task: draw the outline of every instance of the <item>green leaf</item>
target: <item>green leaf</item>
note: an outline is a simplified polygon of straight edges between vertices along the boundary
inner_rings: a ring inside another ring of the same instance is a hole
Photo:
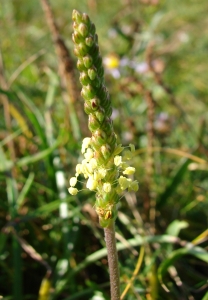
[[[187,170],[187,168],[190,162],[190,159],[186,159],[182,165],[180,167],[176,173],[173,177],[170,184],[169,184],[165,190],[162,195],[161,194],[157,201],[157,209],[159,209],[166,203],[168,198],[175,192],[178,186],[178,185],[182,183],[183,176],[184,176]]]
[[[202,299],[203,300],[208,300],[208,292],[206,292],[206,293]]]
[[[31,172],[28,177],[24,186],[19,194],[18,198],[17,199],[16,206],[17,204],[17,211],[20,208],[26,196],[29,191],[29,190],[32,185],[35,175],[35,174]]]
[[[194,256],[199,259],[207,263],[208,263],[208,255],[207,251],[206,251],[200,247],[195,247],[189,248],[191,244],[187,244],[185,248],[183,248],[173,251],[169,256],[169,257],[162,262],[158,270],[158,277],[161,283],[163,282],[163,278],[164,276],[167,272],[169,267],[174,265],[175,261],[181,257],[185,255],[190,255]]]
[[[177,236],[179,235],[180,231],[181,230],[188,227],[189,225],[186,221],[174,220],[168,227],[166,231],[166,234],[174,236],[178,237]]]

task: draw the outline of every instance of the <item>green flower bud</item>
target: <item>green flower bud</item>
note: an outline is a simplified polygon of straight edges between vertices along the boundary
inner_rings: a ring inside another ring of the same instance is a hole
[[[91,113],[89,116],[89,119],[88,126],[90,130],[91,131],[93,132],[100,128],[100,123],[95,116]]]
[[[88,37],[87,36],[89,32],[88,28],[85,24],[81,23],[80,25],[79,23],[78,29],[79,33],[84,37]]]
[[[84,65],[87,69],[91,68],[92,64],[93,64],[93,60],[91,56],[88,54],[84,57],[83,56],[83,61]],[[92,81],[93,79],[92,80],[90,76],[89,76]]]
[[[88,52],[88,50],[87,46],[83,43],[78,43],[80,44],[76,46],[74,50],[75,51],[75,55],[79,57],[81,57],[85,56]]]
[[[80,73],[80,78],[79,79],[81,84],[85,86],[91,83],[91,81],[87,74],[85,72],[81,72],[83,73]]]
[[[96,92],[93,88],[92,86],[88,85],[87,86],[83,86],[81,93],[82,97],[86,100],[90,100],[91,99],[95,96]]]
[[[93,80],[96,78],[97,74],[97,72],[95,68],[94,67],[89,69],[88,70],[88,75],[92,81]]]
[[[91,48],[94,44],[94,40],[92,36],[90,36],[86,38],[85,41],[86,45]]]
[[[82,16],[82,22],[89,26],[91,25],[91,22],[89,16],[85,13],[83,13]]]
[[[90,104],[88,103],[90,102],[85,101],[84,105],[84,109],[86,113],[86,114],[90,115],[89,114],[93,112],[93,110]]]
[[[106,160],[107,159],[111,156],[112,153],[110,145],[106,144],[101,147],[101,152]]]
[[[105,117],[105,112],[103,108],[98,108],[100,109],[95,112],[95,116],[96,116],[100,123],[102,123]]]
[[[87,70],[82,59],[79,58],[78,62],[77,60],[77,67],[80,72],[85,71],[86,73]]]
[[[82,18],[82,14],[78,12],[78,11],[74,9],[72,13],[72,20],[77,22],[77,23],[81,22]]]
[[[93,137],[94,139],[97,143],[98,144],[101,146],[106,142],[107,137],[104,131],[101,130],[97,130],[93,133]]]
[[[83,38],[81,37],[80,36],[78,32],[74,32],[72,35],[72,39],[74,43],[79,44],[81,42],[83,42]]]
[[[78,25],[75,21],[73,24],[73,28],[75,32],[76,30],[76,33],[78,29]]]

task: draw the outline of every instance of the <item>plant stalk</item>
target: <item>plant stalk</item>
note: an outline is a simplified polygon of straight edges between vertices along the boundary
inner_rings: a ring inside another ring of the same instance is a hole
[[[115,229],[115,223],[113,220],[108,227],[104,228],[105,238],[106,245],[108,254],[108,261],[110,277],[111,298],[111,300],[120,300],[120,286],[118,260],[117,250],[116,248]]]

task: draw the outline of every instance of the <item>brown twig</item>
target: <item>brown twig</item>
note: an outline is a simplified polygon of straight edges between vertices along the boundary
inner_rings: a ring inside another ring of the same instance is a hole
[[[83,125],[87,123],[86,117],[82,109],[83,105],[81,102],[80,94],[78,89],[77,84],[74,68],[74,63],[72,59],[71,55],[63,39],[60,34],[59,29],[56,23],[48,0],[40,0],[42,5],[43,10],[45,14],[46,20],[52,36],[57,56],[59,60],[59,64],[58,65],[61,83],[62,88],[67,91],[68,97],[64,97],[66,103],[72,111],[73,109],[73,114],[77,115],[80,125],[80,129],[83,135],[88,135],[88,131],[85,125]]]
[[[150,201],[149,214],[149,218],[152,225],[151,228],[154,232],[155,213],[155,209],[156,201],[155,199],[156,197],[154,189],[154,182],[153,178],[154,172],[154,158],[153,154],[154,140],[154,124],[155,106],[154,104],[155,102],[153,98],[152,93],[148,90],[144,90],[144,97],[147,103],[147,141],[148,139],[147,146],[147,167],[146,172],[148,188],[149,197]]]

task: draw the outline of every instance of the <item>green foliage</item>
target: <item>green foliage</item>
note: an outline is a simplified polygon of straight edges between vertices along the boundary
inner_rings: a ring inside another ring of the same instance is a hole
[[[207,1],[161,1],[152,0],[130,1],[50,1],[60,30],[71,52],[73,48],[71,37],[72,30],[71,13],[74,8],[89,14],[96,26],[106,74],[105,81],[112,99],[114,130],[120,143],[124,145],[134,144],[137,148],[130,164],[136,169],[135,177],[139,182],[140,188],[136,195],[126,192],[120,202],[116,226],[122,290],[126,287],[134,273],[142,244],[146,250],[140,271],[124,299],[197,299],[206,299],[207,255],[205,251],[207,246],[208,174],[208,115],[207,90],[208,74],[207,47],[208,43],[207,10]],[[67,191],[69,177],[73,176],[76,164],[80,161],[81,133],[76,123],[76,112],[64,100],[64,93],[59,84],[58,61],[39,1],[8,0],[1,2],[0,17],[0,27],[1,53],[4,65],[0,67],[0,94],[1,100],[0,115],[0,295],[5,299],[38,299],[41,283],[46,282],[46,299],[109,299],[109,284],[105,245],[94,209],[94,193],[84,190],[75,196],[70,196]],[[82,84],[94,79],[95,75],[93,68],[88,75],[80,78]],[[81,68],[91,67],[91,58],[86,55]],[[78,188],[83,189],[83,182],[78,182]],[[84,35],[87,28],[81,28]],[[149,102],[152,98],[153,110]],[[92,109],[85,106],[85,110]]]

